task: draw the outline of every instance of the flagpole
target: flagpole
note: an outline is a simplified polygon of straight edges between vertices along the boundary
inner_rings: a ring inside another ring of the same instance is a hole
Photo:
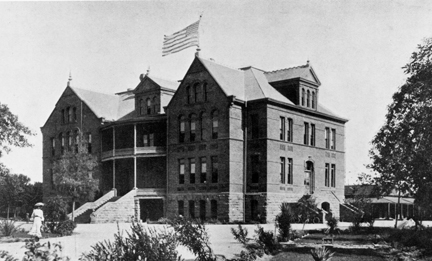
[[[195,55],[197,57],[199,57],[199,52],[201,51],[199,41],[199,31],[198,34],[198,44]],[[203,14],[202,12],[199,18],[199,20],[200,22]]]

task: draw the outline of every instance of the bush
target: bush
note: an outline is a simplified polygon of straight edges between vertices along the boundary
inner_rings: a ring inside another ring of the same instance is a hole
[[[58,227],[62,221],[64,221],[68,220],[67,213],[68,204],[67,203],[63,198],[59,196],[54,196],[56,197],[49,198],[46,205],[44,209],[45,221],[45,225],[49,232],[53,233],[57,233],[62,234],[58,232]]]
[[[4,236],[13,236],[15,233],[20,231],[19,227],[22,225],[17,226],[16,227],[15,222],[16,221],[4,219],[6,220],[0,220],[0,234],[2,234]]]
[[[53,232],[54,233],[59,234],[63,236],[68,236],[72,234],[77,225],[76,223],[70,220],[66,220],[58,223],[58,224]]]
[[[270,231],[265,231],[262,227],[258,225],[257,229],[254,231],[257,233],[258,239],[257,237],[257,242],[262,246],[265,253],[267,254],[271,254],[280,247],[279,246],[279,245],[275,238],[274,234]]]
[[[311,249],[311,254],[314,260],[317,261],[330,261],[334,254],[334,252],[332,252],[324,246],[320,248]]]
[[[425,255],[432,255],[432,228],[424,228],[426,229],[416,231],[411,229],[393,229],[389,234],[387,240],[399,243],[406,247],[416,247],[424,250]]]
[[[239,223],[238,225],[238,229],[232,228],[231,229],[231,233],[233,234],[234,238],[234,239],[243,244],[247,244],[249,240],[247,237],[248,233],[247,229],[242,227]]]
[[[327,224],[329,228],[328,228],[326,232],[331,235],[335,235],[336,234],[340,231],[338,227],[338,220],[334,217],[332,217],[328,219]]]
[[[0,250],[0,256],[1,260],[8,261],[19,261],[17,260],[19,259],[15,258],[6,251]]]
[[[276,223],[278,228],[279,236],[280,241],[287,241],[290,239],[290,235],[291,221],[293,218],[293,216],[289,207],[287,203],[283,203],[280,207],[281,213],[279,213],[276,217]]]
[[[71,260],[67,257],[62,257],[62,247],[60,243],[56,244],[51,244],[49,241],[43,244],[39,243],[38,240],[30,239],[31,240],[26,240],[25,247],[27,250],[23,259],[23,261],[50,261],[64,261]]]
[[[79,260],[87,261],[118,260],[145,260],[149,261],[170,260],[183,260],[178,254],[176,250],[178,243],[175,233],[166,229],[163,231],[157,231],[156,229],[152,228],[145,229],[141,224],[132,222],[131,229],[131,233],[127,232],[127,236],[125,238],[119,230],[115,235],[114,243],[107,240],[100,242],[93,246],[89,254],[84,253]]]

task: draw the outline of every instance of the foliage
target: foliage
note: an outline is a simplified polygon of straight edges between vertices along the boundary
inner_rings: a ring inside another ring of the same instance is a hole
[[[4,220],[0,220],[0,234],[4,236],[12,236],[17,232],[19,231],[19,228],[21,225],[16,226],[15,221],[6,219]]]
[[[247,244],[249,240],[247,237],[248,235],[248,231],[245,227],[244,229],[239,223],[237,229],[233,228],[231,228],[231,233],[233,234],[234,238],[234,239],[243,244]]]
[[[36,183],[31,183],[24,187],[24,191],[22,194],[20,199],[21,203],[21,208],[22,214],[29,213],[30,215],[36,203],[43,201],[43,184],[40,182],[34,182]]]
[[[267,254],[272,254],[275,250],[279,249],[280,246],[276,240],[274,234],[270,231],[265,231],[262,227],[258,225],[256,230],[255,231],[257,235],[258,236],[257,241],[263,248],[264,252]]]
[[[1,260],[8,261],[19,261],[17,260],[19,259],[15,258],[6,251],[0,250],[0,256]]]
[[[75,209],[75,201],[89,201],[93,200],[98,187],[99,180],[93,177],[98,173],[98,157],[89,153],[88,154],[87,143],[82,140],[77,144],[78,150],[76,151],[70,150],[65,152],[60,159],[54,162],[52,170],[53,170],[53,178],[55,190],[60,194],[70,199],[72,203],[72,216]]]
[[[311,250],[311,254],[314,260],[317,261],[327,261],[331,260],[334,254],[334,252],[332,252],[328,249],[326,247],[322,246],[323,247],[312,249]]]
[[[371,169],[380,174],[374,179],[383,192],[387,193],[395,189],[399,194],[414,193],[417,200],[425,197],[420,192],[422,188],[426,188],[432,184],[432,158],[428,156],[432,148],[432,42],[432,37],[419,44],[417,51],[412,54],[411,60],[404,68],[408,78],[404,85],[394,94],[392,103],[389,105],[385,123],[373,139],[370,154],[372,160]],[[431,199],[422,202],[428,202],[430,206]]]
[[[77,225],[74,221],[70,220],[63,220],[65,221],[60,221],[56,227],[52,232],[63,236],[67,236],[72,235],[73,232]]]
[[[318,209],[315,198],[311,195],[303,195],[298,201],[295,205],[293,212],[294,215],[300,217],[303,222],[303,225],[302,230],[304,230],[305,225],[307,221],[309,221],[318,213]]]
[[[127,232],[127,236],[125,238],[119,230],[115,235],[114,243],[107,240],[100,242],[93,246],[90,252],[91,253],[83,254],[80,260],[87,261],[97,261],[102,260],[106,261],[135,260],[145,260],[150,261],[169,260],[178,261],[183,260],[177,253],[176,248],[178,245],[178,241],[175,233],[166,229],[162,231],[158,231],[153,228],[145,228],[138,223],[133,222],[131,226],[131,232]]]
[[[62,247],[60,243],[55,244],[57,243],[51,244],[49,241],[43,244],[42,244],[37,241],[33,239],[28,239],[30,240],[26,240],[25,248],[27,249],[24,256],[23,261],[60,261],[64,261],[71,260],[67,257],[62,257]]]
[[[26,136],[31,136],[35,135],[30,129],[18,121],[18,117],[11,112],[6,104],[0,103],[0,158],[3,152],[9,153],[11,150],[10,146],[21,147],[27,147],[32,146],[28,141]]]
[[[332,236],[337,234],[341,232],[340,231],[338,227],[338,220],[334,217],[332,217],[327,220],[327,224],[328,228],[326,232]]]
[[[47,203],[44,208],[45,222],[45,224],[48,229],[51,233],[57,233],[59,224],[63,221],[67,220],[67,202],[62,198],[64,197],[56,196],[48,199]]]
[[[291,221],[293,217],[293,216],[290,209],[288,204],[286,203],[282,203],[280,207],[280,211],[281,211],[276,217],[276,222],[278,229],[279,233],[279,237],[281,241],[288,241],[290,238]]]
[[[186,220],[185,218],[180,216],[171,222],[171,224],[174,229],[176,233],[177,239],[179,243],[187,247],[190,251],[196,255],[198,260],[203,261],[212,261],[216,260],[216,256],[214,255],[213,251],[210,246],[208,234],[203,223],[194,223],[190,220]]]
[[[411,229],[394,229],[389,233],[385,239],[390,241],[397,242],[402,245],[406,247],[416,247],[423,250],[425,255],[432,255],[432,228],[429,227],[422,230],[417,230],[415,231]]]
[[[0,207],[7,210],[7,218],[9,218],[10,209],[11,210],[15,211],[17,207],[22,206],[23,202],[24,195],[26,191],[26,187],[29,186],[30,178],[22,174],[11,174],[8,172],[4,175],[0,176]]]

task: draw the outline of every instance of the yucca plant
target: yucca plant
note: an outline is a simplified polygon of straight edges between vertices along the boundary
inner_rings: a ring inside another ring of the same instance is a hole
[[[331,260],[334,254],[334,252],[333,252],[326,248],[327,247],[321,246],[323,247],[312,249],[311,250],[311,254],[312,256],[315,261],[327,261]]]
[[[20,231],[19,227],[22,225],[18,225],[18,227],[13,220],[9,220],[5,219],[0,221],[0,234],[4,236],[13,236],[16,232]]]

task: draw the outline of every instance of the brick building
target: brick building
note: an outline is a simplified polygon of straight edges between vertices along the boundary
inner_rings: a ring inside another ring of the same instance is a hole
[[[63,108],[72,108],[72,119],[78,104],[83,104],[90,116],[71,124],[59,124],[60,116],[51,116],[42,129],[44,137],[44,175],[45,193],[49,191],[50,177],[49,164],[59,154],[50,154],[51,143],[61,143],[61,136],[79,122],[83,132],[92,132],[93,153],[99,153],[101,161],[100,187],[104,194],[100,199],[84,204],[79,210],[81,215],[92,212],[92,222],[107,222],[117,220],[128,220],[133,216],[143,220],[178,215],[195,218],[231,221],[260,219],[267,222],[272,222],[282,202],[295,202],[305,194],[312,194],[317,200],[318,206],[339,216],[339,205],[343,203],[345,171],[344,148],[344,125],[347,121],[324,108],[319,102],[319,90],[320,82],[313,69],[309,64],[297,67],[268,72],[252,67],[233,69],[196,56],[181,83],[162,80],[148,75],[143,75],[137,87],[113,96],[109,103],[107,98],[102,106],[100,100],[79,95],[81,90],[67,86],[52,115],[62,115]]]

